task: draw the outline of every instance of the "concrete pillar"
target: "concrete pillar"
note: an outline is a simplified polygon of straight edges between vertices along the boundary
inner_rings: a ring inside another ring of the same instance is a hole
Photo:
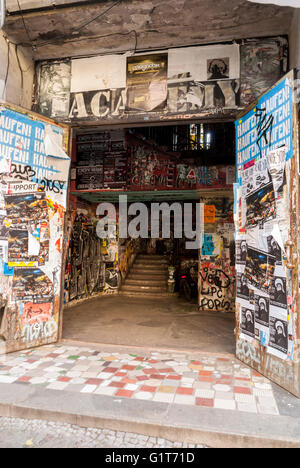
[[[289,36],[290,46],[290,67],[293,68],[300,68],[300,8],[295,9],[295,10]]]
[[[27,109],[31,109],[32,101],[34,74],[34,64],[30,48],[26,49],[18,47],[18,56],[17,53],[15,44],[11,42],[9,43],[1,30],[0,32],[0,100],[13,104],[21,106]],[[8,51],[9,53],[9,69],[8,66]]]

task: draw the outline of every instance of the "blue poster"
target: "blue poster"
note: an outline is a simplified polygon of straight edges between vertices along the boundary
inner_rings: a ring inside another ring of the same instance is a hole
[[[248,113],[243,117],[235,122],[236,128],[237,173],[237,179],[240,183],[240,177],[239,168],[243,167],[247,167],[247,163],[265,156],[272,150],[283,146],[287,146],[287,160],[291,159],[293,155],[293,72],[290,72],[276,85],[259,99],[258,104]]]
[[[63,129],[57,126],[38,121],[33,120],[28,116],[4,107],[0,108],[0,165],[4,173],[3,167],[8,167],[10,178],[24,180],[38,184],[43,190],[47,192],[51,198],[63,205],[65,205],[66,196],[68,184],[68,177],[69,159],[67,155],[65,165],[55,155],[47,154],[45,148],[46,135],[50,128],[53,139],[62,142],[63,134]],[[4,162],[8,162],[8,166],[5,166]]]

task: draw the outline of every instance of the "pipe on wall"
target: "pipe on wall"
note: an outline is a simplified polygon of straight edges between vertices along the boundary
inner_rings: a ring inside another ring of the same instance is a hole
[[[0,30],[2,29],[5,23],[6,15],[6,0],[0,0]]]

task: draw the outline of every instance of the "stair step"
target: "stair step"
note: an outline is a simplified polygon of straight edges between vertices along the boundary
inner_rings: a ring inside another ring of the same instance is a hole
[[[161,287],[164,281],[160,279],[159,280],[155,279],[146,279],[136,278],[138,279],[133,278],[133,279],[128,277],[125,281],[125,285],[147,286],[151,286],[149,287],[156,286]],[[167,285],[167,281],[165,278],[165,282]]]
[[[145,277],[160,278],[168,278],[168,273],[163,271],[157,271],[145,269],[143,269],[137,270],[133,269],[130,271],[130,275],[139,276],[145,278]]]
[[[163,286],[150,286],[132,285],[128,285],[125,283],[122,288],[122,291],[130,291],[146,293],[155,293],[166,292],[167,290],[167,285]]]
[[[150,262],[143,260],[136,260],[134,264],[136,266],[147,266],[155,268],[168,268],[169,264],[168,263],[163,261],[155,262]]]
[[[168,270],[169,269],[165,266],[159,264],[159,265],[140,264],[135,263],[132,267],[132,269],[137,270],[141,270],[158,271],[167,272]]]
[[[130,291],[125,291],[121,290],[120,292],[119,290],[119,295],[129,297],[137,297],[151,299],[156,299],[169,298],[174,297],[174,294],[168,293],[169,292],[153,293],[138,292]]]
[[[136,260],[145,262],[154,263],[168,263],[168,259],[165,257],[158,258],[154,257],[148,257],[138,256],[137,255]]]
[[[167,260],[167,257],[163,255],[151,255],[141,254],[143,255],[138,255],[139,260],[140,259],[151,260],[155,260],[159,261],[163,260]]]
[[[167,282],[168,278],[168,275],[164,274],[160,275],[161,274],[157,274],[153,275],[154,274],[149,275],[149,273],[143,274],[131,272],[127,277],[126,280],[141,281],[145,282],[149,281],[162,282]]]

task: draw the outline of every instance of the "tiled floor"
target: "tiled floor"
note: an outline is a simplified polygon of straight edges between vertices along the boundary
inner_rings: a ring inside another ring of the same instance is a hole
[[[270,381],[233,358],[201,354],[196,359],[183,354],[152,353],[147,356],[140,356],[133,354],[105,353],[86,348],[61,345],[50,345],[23,352],[19,352],[0,357],[0,383],[17,383],[23,385],[33,385],[55,390],[111,396],[118,398],[126,398],[148,400],[172,404],[191,405],[264,414],[279,415],[278,409]]]

